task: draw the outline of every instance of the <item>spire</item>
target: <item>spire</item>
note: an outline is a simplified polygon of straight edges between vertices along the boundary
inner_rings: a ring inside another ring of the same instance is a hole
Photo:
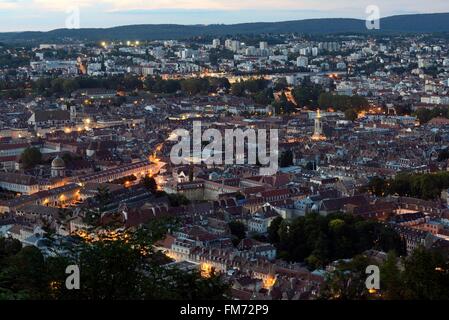
[[[327,139],[323,133],[323,128],[322,124],[321,119],[320,109],[317,109],[317,113],[315,119],[314,128],[314,132],[311,138],[315,141],[323,141]]]

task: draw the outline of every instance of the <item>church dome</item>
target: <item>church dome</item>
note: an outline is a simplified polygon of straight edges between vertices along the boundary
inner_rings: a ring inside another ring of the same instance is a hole
[[[58,156],[52,161],[51,166],[52,168],[65,167],[65,163],[63,159],[60,157]]]

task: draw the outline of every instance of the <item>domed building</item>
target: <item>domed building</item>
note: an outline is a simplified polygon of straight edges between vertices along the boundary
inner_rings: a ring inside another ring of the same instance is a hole
[[[65,169],[66,169],[64,160],[60,157],[58,156],[52,161],[51,166],[51,177],[55,178],[58,177],[65,177]]]

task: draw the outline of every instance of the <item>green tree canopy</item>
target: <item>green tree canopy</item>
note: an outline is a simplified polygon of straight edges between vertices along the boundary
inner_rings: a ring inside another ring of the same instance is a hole
[[[439,197],[443,189],[449,188],[449,172],[445,171],[421,174],[413,173],[399,173],[394,179],[386,180],[379,178],[372,178],[366,189],[377,195],[382,195],[387,194],[412,197],[428,200],[435,199]]]
[[[321,298],[343,300],[348,299],[357,300],[372,299],[395,300],[445,300],[449,299],[449,262],[446,255],[446,257],[434,250],[427,250],[420,246],[409,256],[399,259],[395,252],[389,252],[385,261],[379,265],[379,263],[363,256],[357,256],[350,260],[341,262],[337,265],[336,270],[330,273],[327,277],[321,293]],[[367,277],[366,268],[369,265],[375,265],[380,267],[380,287],[379,291],[373,294],[368,291],[365,285],[365,281]]]
[[[280,227],[283,221],[284,221],[282,217],[278,216],[280,217],[277,217],[273,220],[268,228],[268,239],[270,242],[271,243],[275,244],[279,243],[280,239],[279,232]]]
[[[98,241],[90,242],[81,241],[75,245],[68,247],[63,251],[57,250],[51,257],[44,257],[37,247],[23,247],[18,253],[11,252],[0,274],[0,299],[32,299],[57,300],[70,299],[93,300],[119,300],[174,299],[200,300],[223,299],[227,286],[218,274],[212,274],[207,278],[201,277],[199,270],[189,271],[183,271],[174,267],[168,267],[160,261],[167,259],[159,253],[154,251],[152,245],[164,236],[169,226],[174,226],[170,221],[160,221],[141,228],[133,232],[122,233],[118,239],[112,239],[105,236]],[[65,270],[68,265],[78,265],[80,272],[80,290],[68,290],[65,286],[66,277]]]
[[[244,224],[238,221],[233,221],[228,223],[229,228],[232,235],[234,236],[239,240],[241,240],[245,238],[246,237],[245,228]]]
[[[156,182],[154,178],[153,177],[145,176],[146,177],[142,178],[142,183],[147,190],[153,193],[154,193],[157,191],[157,187],[158,187]]]
[[[356,120],[358,115],[356,110],[352,108],[345,110],[345,116],[346,120],[352,121],[352,122]]]
[[[281,168],[282,168],[294,165],[293,164],[293,154],[291,150],[286,150],[288,151],[283,152],[280,156],[279,164]]]
[[[280,240],[277,246],[279,256],[287,260],[301,262],[305,261],[311,266],[316,268],[321,267],[334,260],[346,258],[350,258],[369,249],[377,249],[387,251],[394,250],[399,254],[403,254],[404,250],[403,242],[395,231],[383,224],[346,214],[330,214],[326,216],[322,216],[317,213],[309,213],[302,217],[296,218],[290,221],[285,221],[281,223],[278,231]]]
[[[42,159],[42,155],[39,149],[35,147],[29,147],[25,149],[21,155],[21,159],[24,169],[28,169],[32,168],[38,164],[41,163]]]
[[[314,84],[309,81],[303,81],[300,86],[294,88],[292,92],[293,95],[297,104],[302,107],[317,107],[319,98],[321,93],[323,92],[323,88],[319,85]]]

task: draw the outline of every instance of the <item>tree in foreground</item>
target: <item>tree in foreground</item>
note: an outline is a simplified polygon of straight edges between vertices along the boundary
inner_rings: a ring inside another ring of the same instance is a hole
[[[32,299],[61,300],[68,299],[103,300],[130,299],[134,300],[157,299],[218,299],[223,298],[227,288],[219,275],[212,275],[207,278],[202,278],[198,270],[188,271],[183,271],[173,267],[168,267],[160,262],[168,259],[163,255],[153,250],[153,244],[164,236],[171,223],[153,223],[134,232],[117,233],[111,230],[97,241],[80,241],[76,244],[69,247],[59,247],[51,257],[45,257],[37,247],[23,247],[18,253],[16,249],[4,250],[0,241],[0,263],[1,267],[0,278],[0,299]],[[64,284],[68,275],[65,272],[67,265],[78,265],[80,272],[80,290],[68,290]]]

